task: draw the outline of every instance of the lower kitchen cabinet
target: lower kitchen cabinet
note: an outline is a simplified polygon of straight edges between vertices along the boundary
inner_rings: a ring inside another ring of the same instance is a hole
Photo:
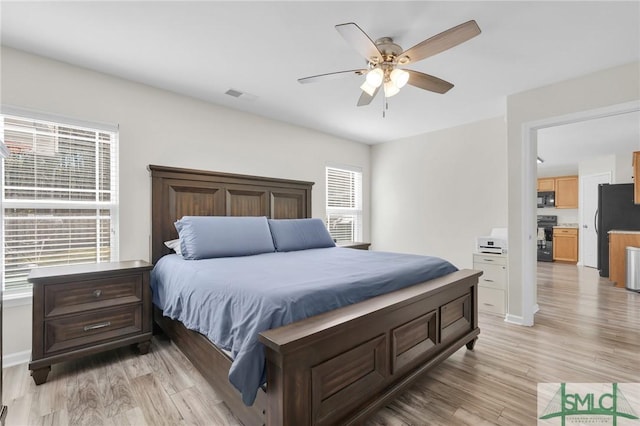
[[[504,315],[507,310],[508,293],[507,256],[503,254],[493,254],[475,253],[473,256],[473,269],[482,270],[483,274],[479,279],[478,302],[478,309],[483,312],[489,312]]]
[[[562,228],[554,227],[553,232],[553,260],[562,262],[577,263],[578,261],[578,228]]]

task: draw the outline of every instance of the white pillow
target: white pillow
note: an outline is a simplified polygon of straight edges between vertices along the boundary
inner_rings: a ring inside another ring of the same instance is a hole
[[[165,246],[172,250],[177,254],[182,257],[180,240],[178,239],[173,239],[175,240],[166,241],[164,242]]]

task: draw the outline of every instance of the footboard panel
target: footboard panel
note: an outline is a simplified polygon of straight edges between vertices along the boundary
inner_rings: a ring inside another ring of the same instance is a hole
[[[412,383],[421,373],[445,359],[461,347],[474,341],[479,333],[477,325],[477,282],[481,272],[464,270],[440,278],[283,327],[262,333],[260,339],[266,345],[267,367],[267,424],[272,425],[321,425],[358,423]]]

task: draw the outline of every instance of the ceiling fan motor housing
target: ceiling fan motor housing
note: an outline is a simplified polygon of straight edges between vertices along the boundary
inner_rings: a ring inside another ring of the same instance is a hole
[[[394,43],[392,38],[388,37],[383,37],[376,40],[375,44],[382,56],[383,63],[386,62],[395,63],[396,59],[403,51],[402,47],[395,43]],[[370,63],[377,64],[376,58],[370,58]]]

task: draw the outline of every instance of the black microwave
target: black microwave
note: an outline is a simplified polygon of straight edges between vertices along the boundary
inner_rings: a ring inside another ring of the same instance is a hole
[[[542,208],[555,207],[555,192],[551,191],[547,191],[549,192],[538,192],[537,195],[537,206],[538,208]]]

